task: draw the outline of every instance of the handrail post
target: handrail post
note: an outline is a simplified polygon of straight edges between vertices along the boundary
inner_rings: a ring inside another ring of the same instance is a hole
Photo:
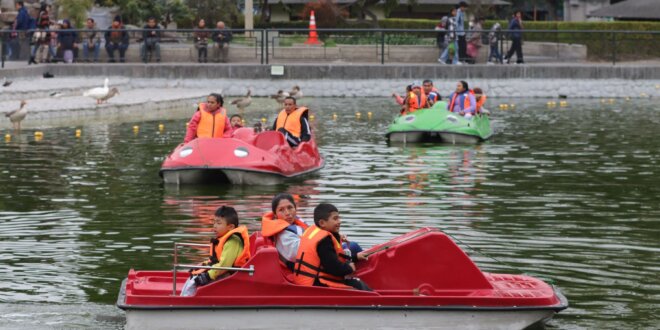
[[[264,64],[264,30],[262,29],[260,30],[261,38],[261,57],[260,64]]]
[[[381,64],[384,65],[384,54],[385,36],[385,31],[383,30],[381,30]]]
[[[265,32],[265,63],[266,65],[269,64],[269,34],[268,36],[269,29],[266,29]]]
[[[616,65],[616,32],[613,31],[612,34],[612,64],[615,65]]]

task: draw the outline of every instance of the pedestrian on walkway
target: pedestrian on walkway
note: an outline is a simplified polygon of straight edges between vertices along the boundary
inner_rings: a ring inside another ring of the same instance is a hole
[[[458,52],[458,46],[456,36],[456,23],[455,18],[457,9],[453,7],[448,16],[446,39],[447,46],[442,53],[438,61],[439,63],[443,64],[447,64],[448,57],[453,50],[453,55],[452,64],[461,64],[458,59],[459,59]]]
[[[210,33],[206,27],[205,21],[204,19],[200,19],[197,27],[195,31],[193,32],[194,44],[198,54],[198,63],[206,63],[208,55],[208,40]]]
[[[458,61],[464,63],[468,59],[467,52],[466,27],[465,28],[466,17],[465,12],[468,7],[468,5],[465,1],[461,1],[458,6],[458,10],[456,12],[456,31],[458,47]]]
[[[514,16],[510,22],[508,27],[512,42],[509,50],[505,57],[507,64],[510,63],[511,58],[514,52],[516,53],[516,64],[524,64],[522,46],[522,31],[523,27],[522,18],[522,12],[519,10],[515,12]]]

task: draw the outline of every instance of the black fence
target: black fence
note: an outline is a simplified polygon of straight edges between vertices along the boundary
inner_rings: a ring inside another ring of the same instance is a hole
[[[348,63],[436,63],[440,60],[444,63],[452,64],[454,55],[461,49],[465,50],[460,59],[461,63],[480,64],[499,64],[514,43],[513,35],[518,31],[466,30],[466,48],[462,47],[446,34],[435,30],[405,29],[317,29],[315,35],[310,35],[309,29],[246,29],[203,30],[207,35],[205,42],[199,38],[200,31],[195,29],[160,30],[160,36],[157,43],[160,54],[155,54],[155,43],[144,40],[144,29],[125,30],[128,36],[124,60],[128,62],[214,62],[230,62],[268,64],[341,62]],[[608,62],[614,64],[623,61],[660,60],[660,31],[590,31],[568,30],[525,30],[521,32],[523,59],[527,63]],[[34,54],[34,62],[104,62],[112,60],[105,35],[109,30],[97,30],[95,42],[87,42],[80,36],[90,30],[70,30],[24,31],[17,33],[2,30],[2,66],[6,60],[28,61]],[[221,31],[232,35],[225,49],[223,43],[213,40],[213,34]],[[70,41],[72,32],[76,32],[75,45]],[[58,36],[67,36],[68,41],[61,37],[58,44]],[[440,59],[445,47],[447,55]],[[115,54],[115,61],[119,61],[119,54]]]

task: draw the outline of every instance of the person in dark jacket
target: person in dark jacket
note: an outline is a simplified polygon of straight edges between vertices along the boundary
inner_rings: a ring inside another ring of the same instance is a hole
[[[105,46],[109,58],[109,62],[112,63],[116,62],[115,57],[115,51],[119,51],[120,62],[125,62],[125,53],[128,48],[129,44],[129,36],[123,24],[120,16],[116,16],[113,21],[112,25],[108,29],[105,34],[106,45]]]
[[[69,20],[65,18],[62,25],[57,37],[58,41],[58,51],[66,63],[70,63],[74,61],[77,57],[78,49],[78,33],[71,29],[71,24]],[[69,54],[66,52],[72,52]]]
[[[216,25],[216,29],[212,36],[212,40],[214,41],[214,52],[213,56],[214,62],[221,62],[225,63],[229,61],[228,60],[229,43],[232,39],[233,36],[231,31],[226,30],[225,23],[219,20]]]
[[[15,1],[15,8],[18,13],[13,23],[12,27],[12,31],[10,35],[11,41],[11,53],[13,59],[20,59],[20,45],[23,41],[25,37],[22,31],[26,31],[31,28],[30,26],[31,18],[27,10],[24,5],[24,1]]]
[[[48,30],[50,25],[50,21],[48,9],[47,10],[48,5],[42,2],[39,13],[36,20],[36,30],[33,34],[31,40],[31,55],[27,65],[33,64],[37,64],[35,59],[37,52],[40,48],[46,48],[50,42]]]
[[[148,63],[148,54],[150,53],[154,54],[156,58],[156,62],[160,62],[161,58],[160,48],[160,44],[161,34],[160,27],[158,26],[154,17],[150,17],[147,22],[147,23],[143,28],[143,44],[141,48],[141,56],[144,63]]]
[[[511,30],[510,34],[512,42],[511,46],[505,57],[506,63],[510,63],[510,60],[514,52],[516,53],[516,64],[524,64],[522,49],[522,32],[523,26],[522,19],[522,15],[521,11],[516,11],[514,16],[510,22],[508,29]]]
[[[200,19],[197,27],[193,33],[194,43],[196,49],[198,53],[198,63],[206,63],[208,55],[208,40],[211,34],[206,27],[205,21],[204,19]]]

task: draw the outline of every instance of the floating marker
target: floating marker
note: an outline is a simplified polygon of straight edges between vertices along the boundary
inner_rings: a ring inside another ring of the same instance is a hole
[[[369,119],[373,118],[372,117],[372,112],[368,112],[367,114]]]
[[[513,104],[510,104],[510,106],[513,110],[515,108],[515,104],[511,103]]]
[[[80,129],[76,129],[75,132],[75,136],[76,138],[80,138],[81,136],[82,130]]]
[[[188,122],[186,122],[186,126],[185,124],[186,127],[187,129],[190,123]]]
[[[165,126],[163,125],[165,124],[159,124],[158,127],[159,131],[162,131],[160,132],[164,131]]]
[[[610,98],[608,101],[609,104],[612,104],[616,101],[612,98]]]
[[[262,123],[266,123],[267,119],[264,117],[262,117],[261,120]]]
[[[630,97],[626,97],[625,99],[626,101],[630,101]]]
[[[246,120],[245,119],[241,119],[241,121],[244,127],[245,123],[246,125]]]
[[[640,96],[642,97],[646,97],[649,96],[645,93],[641,93]]]
[[[356,112],[355,114],[357,119],[360,119],[361,117],[361,113],[360,112]]]
[[[133,130],[134,134],[138,134],[139,130],[139,126],[138,125],[134,125],[136,126],[133,126]]]
[[[604,99],[602,99],[600,100],[601,104],[605,104],[606,102],[606,100]]]
[[[333,113],[332,118],[334,120],[338,119],[337,118],[337,114],[335,113]]]
[[[310,115],[309,117],[312,122],[315,118],[315,116],[314,115]]]
[[[11,134],[5,134],[5,140],[6,142],[10,142],[11,140]]]
[[[34,133],[35,141],[41,141],[43,138],[43,132],[39,131],[37,131]]]

